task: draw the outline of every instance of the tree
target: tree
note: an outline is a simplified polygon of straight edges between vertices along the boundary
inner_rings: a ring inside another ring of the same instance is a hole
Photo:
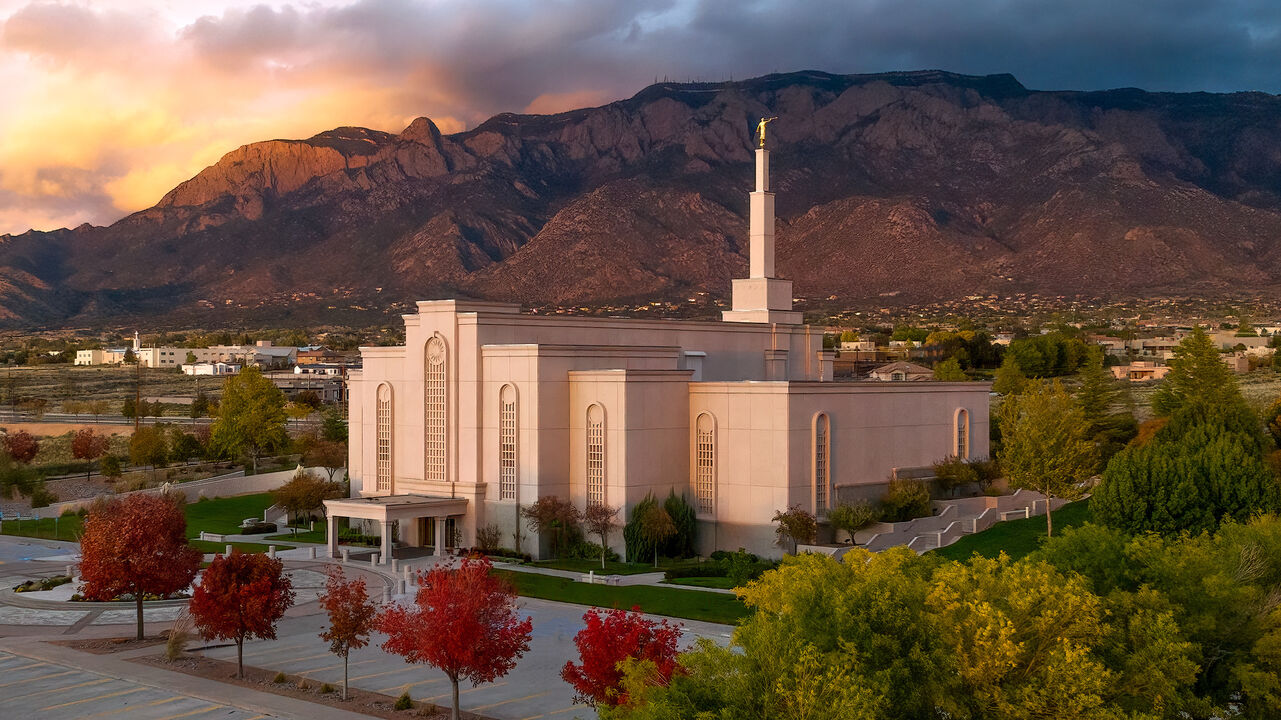
[[[629,699],[621,686],[623,676],[622,665],[626,659],[653,663],[657,680],[665,685],[677,667],[677,647],[681,634],[680,627],[665,621],[648,620],[635,608],[630,612],[618,609],[604,611],[592,608],[583,615],[584,626],[573,638],[579,653],[581,663],[565,662],[560,675],[574,690],[575,702],[583,702],[593,707],[626,705]]]
[[[937,381],[959,382],[968,380],[968,377],[962,369],[960,364],[955,357],[951,357],[936,364],[933,369],[933,379]]]
[[[71,447],[72,453],[75,458],[89,461],[89,466],[86,471],[86,479],[92,474],[92,462],[106,453],[110,442],[107,437],[95,433],[91,428],[81,428],[72,438]]]
[[[939,488],[948,492],[949,496],[954,494],[957,489],[979,483],[979,473],[976,467],[966,459],[955,457],[949,457],[942,461],[936,462],[933,466],[935,481]]]
[[[332,482],[336,472],[346,466],[348,451],[345,442],[330,441],[321,439],[308,442],[305,447],[302,456],[303,463],[308,466],[324,468]]]
[[[86,403],[86,408],[90,414],[94,415],[95,424],[101,415],[105,414],[109,409],[109,403],[104,400],[94,400]]]
[[[583,515],[584,523],[589,531],[600,538],[601,548],[601,566],[603,571],[606,566],[606,554],[608,550],[608,538],[611,532],[618,526],[616,518],[619,512],[619,508],[609,506],[602,503],[593,503],[588,505]]]
[[[168,445],[163,427],[157,425],[141,426],[132,434],[129,445],[130,461],[135,465],[150,465],[156,467],[164,465],[168,458]]]
[[[247,638],[275,639],[276,633],[275,624],[292,604],[295,596],[290,578],[283,573],[283,562],[263,554],[249,554],[234,550],[229,556],[218,555],[202,575],[189,603],[189,611],[203,639],[233,640],[237,646],[238,677],[243,678],[243,645]]]
[[[522,516],[529,522],[531,529],[540,534],[547,533],[551,536],[551,553],[556,556],[576,540],[579,533],[580,512],[571,502],[563,500],[555,496],[543,496],[529,506],[521,509]]]
[[[101,463],[100,470],[103,475],[108,478],[117,479],[121,476],[122,470],[120,458],[114,455],[108,454],[103,459]]]
[[[1111,460],[1092,496],[1091,511],[1100,522],[1127,532],[1173,534],[1216,530],[1225,519],[1243,522],[1256,514],[1281,510],[1281,491],[1263,456],[1267,441],[1252,410],[1241,400],[1228,406],[1214,399],[1185,403],[1146,444],[1128,446]]]
[[[84,522],[84,531],[80,543],[82,559],[80,564],[84,596],[90,600],[109,601],[124,595],[132,595],[136,605],[137,640],[144,637],[143,599],[146,594],[164,596],[187,588],[195,577],[203,557],[201,552],[187,543],[185,515],[177,500],[163,494],[134,494],[121,499],[101,500],[94,503]]]
[[[321,433],[321,439],[332,442],[339,442],[346,443],[348,440],[348,425],[335,409],[325,415],[322,422]]]
[[[123,357],[123,364],[135,364],[139,361],[136,353],[132,348],[128,348],[125,353]]]
[[[1205,330],[1199,326],[1174,349],[1174,356],[1168,363],[1170,370],[1153,396],[1152,405],[1154,412],[1160,416],[1171,416],[1185,404],[1194,400],[1218,399],[1229,401],[1240,397],[1240,390],[1232,371],[1221,359],[1220,353]]]
[[[658,567],[659,547],[669,538],[677,534],[677,529],[670,515],[665,508],[655,503],[644,507],[638,506],[636,519],[638,528],[641,535],[654,549],[654,567]]]
[[[517,659],[528,650],[531,638],[532,623],[529,618],[519,622],[515,607],[515,595],[507,583],[493,574],[488,559],[468,557],[458,566],[437,565],[418,576],[418,589],[412,606],[392,605],[378,615],[376,627],[389,637],[381,646],[385,651],[402,656],[409,663],[424,663],[443,671],[450,680],[452,688],[452,719],[459,720],[459,679],[467,679],[475,686],[506,675],[515,665]]]
[[[36,438],[25,430],[21,430],[4,436],[4,448],[10,458],[23,465],[31,463],[39,453],[40,443]]]
[[[795,555],[798,544],[814,542],[817,531],[817,522],[814,515],[798,506],[792,506],[785,510],[776,512],[772,520],[776,525],[776,544],[782,547],[790,547],[790,552]]]
[[[1111,458],[1137,434],[1137,423],[1132,412],[1120,402],[1125,391],[1118,387],[1117,382],[1103,367],[1103,352],[1099,346],[1091,346],[1089,353],[1078,372],[1079,386],[1075,394],[1076,404],[1080,409],[1085,422],[1084,435],[1094,444],[1096,461],[1095,472],[1101,472]]]
[[[686,499],[684,495],[677,495],[674,490],[669,490],[669,494],[663,503],[663,507],[671,518],[677,531],[664,543],[663,552],[667,557],[690,557],[695,555],[697,527],[697,518],[695,509]]]
[[[322,401],[320,397],[314,390],[306,389],[298,393],[293,401],[299,405],[308,407],[312,411],[317,411],[322,405]]]
[[[1002,434],[1002,445],[999,459],[1012,487],[1034,490],[1046,496],[1047,536],[1052,536],[1053,526],[1051,505],[1055,497],[1070,499],[1081,496],[1083,483],[1093,474],[1095,466],[1094,448],[1084,435],[1085,421],[1080,408],[1058,382],[1037,381],[1030,382],[1024,394],[1006,398],[999,408],[998,417]]]
[[[208,416],[210,412],[210,401],[208,396],[203,390],[199,390],[195,396],[191,405],[190,412],[190,417],[194,419]]]
[[[258,460],[263,454],[279,450],[289,444],[285,426],[284,397],[282,392],[254,366],[249,366],[236,375],[230,376],[225,380],[218,416],[212,427],[211,444],[214,450],[224,456],[249,456],[255,474]]]
[[[360,649],[368,644],[368,639],[373,630],[378,608],[368,597],[365,580],[359,577],[348,580],[344,576],[341,568],[337,566],[328,566],[325,592],[319,596],[318,601],[329,617],[329,627],[320,634],[320,639],[330,642],[330,652],[342,658],[344,674],[342,699],[346,700],[348,691],[348,661],[350,651]]]
[[[999,368],[995,374],[992,391],[1002,395],[1016,395],[1022,392],[1027,382],[1013,354],[1007,353]]]
[[[273,502],[286,510],[291,519],[292,529],[295,535],[297,530],[295,521],[301,514],[323,506],[323,500],[341,497],[343,493],[342,486],[338,483],[326,480],[300,469],[290,480],[273,492]]]
[[[121,406],[121,415],[126,418],[132,419],[136,417],[141,417],[138,411],[138,405],[133,397],[126,397]]]
[[[845,531],[850,537],[851,542],[854,542],[854,537],[857,532],[871,525],[880,519],[880,514],[872,505],[865,500],[861,500],[853,504],[840,504],[828,511],[827,519],[832,528]]]
[[[185,359],[185,364],[189,364],[188,365],[197,363],[198,359],[194,352],[189,350],[186,354]]]
[[[187,432],[181,427],[175,425],[170,430],[168,439],[169,443],[168,455],[171,460],[185,462],[194,457],[200,456],[203,452],[203,448],[198,438],[191,433]]]

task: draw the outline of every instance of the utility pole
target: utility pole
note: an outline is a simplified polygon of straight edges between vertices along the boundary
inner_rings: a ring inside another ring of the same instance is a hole
[[[141,372],[141,360],[135,353],[136,381],[135,380],[134,432],[137,433],[139,429],[140,419],[140,394]]]

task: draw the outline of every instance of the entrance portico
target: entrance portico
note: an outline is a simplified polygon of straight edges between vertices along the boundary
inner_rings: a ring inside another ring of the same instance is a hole
[[[467,506],[467,498],[452,498],[410,494],[373,497],[324,500],[327,513],[328,553],[330,558],[338,557],[337,517],[377,521],[381,525],[381,562],[390,565],[392,557],[392,528],[394,523],[400,522],[401,527],[407,529],[405,541],[410,545],[423,546],[428,544],[420,529],[419,519],[431,519],[434,526],[434,546],[436,555],[443,555],[448,542],[446,534],[447,520],[463,516]]]

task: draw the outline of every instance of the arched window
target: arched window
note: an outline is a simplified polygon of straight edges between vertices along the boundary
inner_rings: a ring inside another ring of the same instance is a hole
[[[424,378],[424,416],[425,480],[443,483],[447,478],[447,360],[446,343],[438,336],[434,336],[426,343]]]
[[[588,505],[605,503],[605,468],[604,409],[598,404],[592,404],[587,411],[586,440],[586,497]]]
[[[830,484],[830,423],[828,417],[825,413],[820,413],[814,418],[813,439],[814,460],[813,464],[815,501],[815,516],[825,516],[828,507],[828,503]]]
[[[380,384],[376,392],[376,492],[392,492],[392,442],[393,424],[391,387],[386,384]]]
[[[515,388],[510,385],[504,385],[500,391],[499,406],[499,472],[500,500],[517,500],[517,404]]]
[[[955,443],[955,454],[957,458],[964,459],[968,459],[970,452],[970,438],[969,418],[968,411],[964,408],[956,410],[954,435]]]
[[[696,420],[695,437],[695,485],[696,511],[700,514],[713,514],[715,489],[715,421],[710,413],[701,413]]]

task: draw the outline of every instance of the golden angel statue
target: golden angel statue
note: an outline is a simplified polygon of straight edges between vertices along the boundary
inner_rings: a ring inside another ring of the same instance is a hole
[[[757,126],[757,133],[759,137],[759,147],[765,148],[766,128],[767,124],[776,120],[777,120],[777,117],[771,117],[769,118],[761,118],[761,119]]]

